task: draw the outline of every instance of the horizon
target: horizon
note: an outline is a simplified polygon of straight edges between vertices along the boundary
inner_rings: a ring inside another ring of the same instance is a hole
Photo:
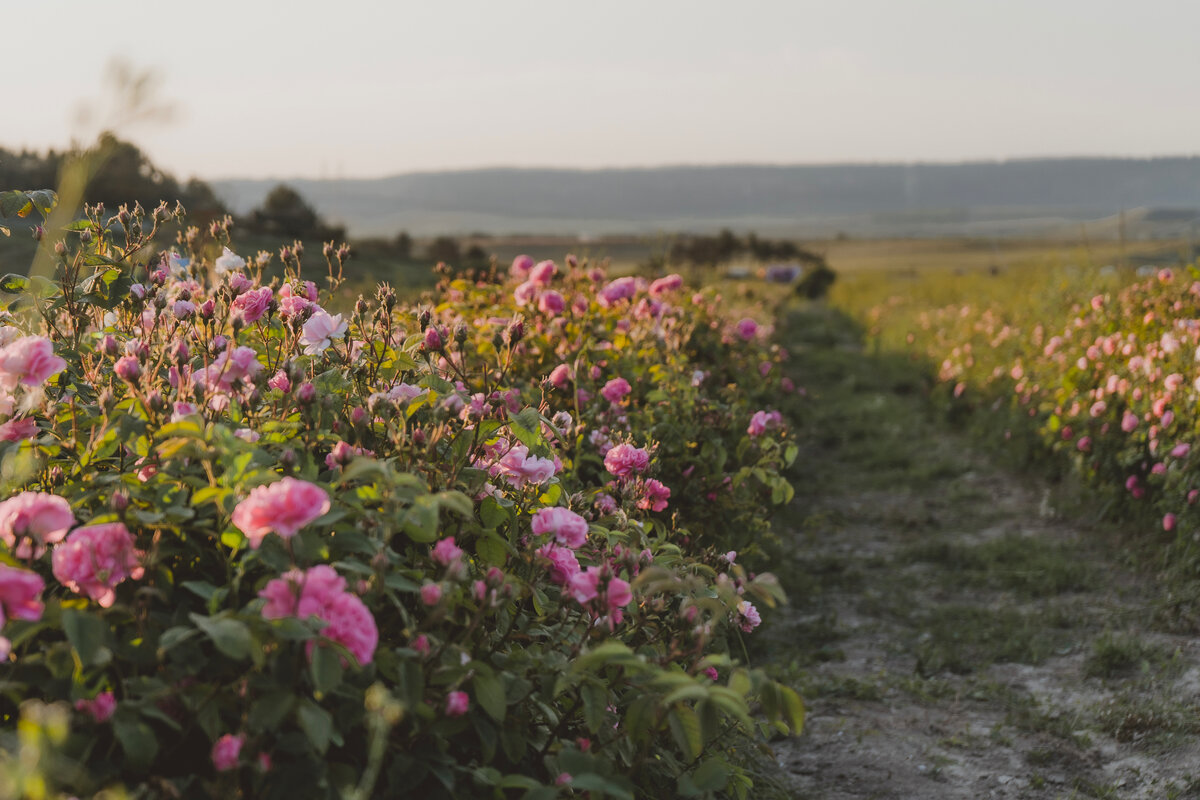
[[[7,88],[12,108],[30,110],[5,119],[4,144],[41,150],[89,140],[113,118],[112,82],[100,67],[115,57],[137,54],[125,70],[128,80],[147,75],[142,97],[160,112],[117,127],[118,134],[139,144],[156,164],[179,177],[344,178],[495,168],[644,169],[670,165],[916,163],[956,163],[1048,157],[1134,157],[1197,152],[1200,107],[1187,102],[1200,75],[1190,36],[1200,23],[1200,7],[1148,0],[1133,10],[1114,0],[1015,1],[999,6],[928,0],[905,4],[868,0],[836,4],[771,0],[736,10],[714,0],[646,6],[620,0],[600,10],[519,0],[502,6],[478,0],[434,7],[347,0],[333,12],[313,0],[294,1],[283,28],[274,7],[214,0],[197,13],[168,5],[147,16],[131,0],[113,0],[102,15],[84,15],[74,4],[19,5],[5,11],[10,30],[54,29],[54,56],[38,62],[36,80],[13,80]]]

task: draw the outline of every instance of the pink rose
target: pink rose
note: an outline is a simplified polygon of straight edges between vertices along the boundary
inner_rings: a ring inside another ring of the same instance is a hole
[[[550,383],[556,388],[561,389],[565,388],[568,383],[571,379],[571,369],[569,365],[565,364],[560,364],[551,371],[549,378]]]
[[[499,472],[503,474],[513,487],[519,488],[528,482],[536,485],[544,483],[554,476],[555,470],[554,462],[548,459],[529,455],[528,450],[524,445],[516,445],[498,462]]]
[[[580,515],[566,508],[558,507],[540,509],[534,516],[532,522],[533,533],[538,535],[552,534],[558,543],[575,550],[586,542],[589,528],[587,521]]]
[[[1176,525],[1177,518],[1175,514],[1171,513],[1164,514],[1162,521],[1162,526],[1164,531],[1168,532],[1173,531]]]
[[[649,466],[649,456],[646,450],[625,443],[613,446],[604,457],[605,467],[610,473],[619,478],[624,478],[636,473],[644,472]]]
[[[682,277],[677,274],[671,274],[652,282],[649,288],[649,292],[653,297],[658,297],[668,292],[676,290],[682,287],[683,283]]]
[[[439,584],[433,583],[427,583],[421,586],[420,592],[421,598],[423,603],[428,606],[433,606],[438,604],[442,597],[443,593]]]
[[[644,485],[644,493],[637,503],[637,508],[659,512],[666,508],[672,491],[659,481],[655,479],[647,479]]]
[[[26,336],[17,339],[0,349],[0,385],[5,384],[13,386],[18,383],[31,387],[41,385],[45,380],[66,368],[66,361],[54,354],[52,344],[48,338],[37,336]]]
[[[565,305],[565,301],[561,294],[556,291],[549,290],[542,293],[538,300],[538,307],[541,312],[550,316],[555,316],[563,312]]]
[[[550,577],[553,582],[560,585],[567,584],[572,577],[580,572],[580,566],[574,552],[570,549],[559,546],[553,543],[547,543],[536,552],[549,561]]]
[[[140,363],[136,357],[131,355],[127,355],[119,359],[114,366],[114,371],[118,378],[130,383],[134,383],[141,374],[141,368]]]
[[[40,576],[33,572],[0,564],[0,629],[10,619],[18,619],[28,621],[36,621],[40,619],[44,609],[44,605],[40,598],[44,588],[44,581]]]
[[[12,419],[0,425],[0,441],[16,442],[34,438],[38,435],[39,429],[35,420],[29,416],[16,419]]]
[[[268,311],[274,294],[269,286],[246,291],[238,296],[230,306],[234,317],[239,318],[246,324],[251,324],[262,318]]]
[[[610,614],[627,605],[632,601],[632,592],[629,583],[620,578],[614,577],[609,580],[605,590],[607,606]]]
[[[637,291],[637,284],[634,278],[628,276],[616,279],[605,286],[597,295],[597,299],[602,306],[607,308],[614,305],[622,300],[633,298]]]
[[[245,738],[245,734],[225,734],[214,743],[211,753],[211,758],[215,769],[219,772],[224,772],[236,768]]]
[[[577,573],[569,578],[566,588],[569,595],[577,602],[582,605],[587,604],[598,596],[599,584],[599,573],[596,567],[590,567],[585,571]]]
[[[538,285],[530,281],[526,281],[518,286],[514,291],[514,302],[519,306],[526,306],[536,297],[538,289]]]
[[[81,699],[76,701],[75,706],[76,710],[86,713],[91,716],[96,723],[103,723],[112,717],[118,703],[111,691],[100,692],[94,699],[89,700]]]
[[[64,542],[54,549],[52,557],[52,571],[61,584],[73,592],[86,595],[103,607],[110,607],[115,600],[115,587],[128,578],[140,579],[144,572],[134,548],[134,539],[123,523],[115,522],[82,527],[69,534]]]
[[[322,637],[342,645],[353,655],[360,665],[370,663],[378,643],[378,630],[373,616],[359,597],[346,591],[346,581],[330,565],[317,565],[304,572],[292,570],[269,582],[258,594],[267,601],[262,610],[263,618],[270,619],[293,617],[307,619],[314,616],[326,623],[319,633]],[[313,643],[309,643],[309,654],[311,658]]]
[[[264,537],[272,531],[284,538],[291,538],[302,528],[328,512],[331,506],[330,500],[326,491],[311,483],[290,477],[286,477],[276,483],[257,487],[235,507],[232,516],[232,523],[245,534],[252,549],[258,549]]]
[[[440,540],[434,546],[431,553],[433,560],[440,565],[447,567],[460,561],[464,555],[464,551],[455,544],[455,538],[452,536]]]
[[[750,632],[761,623],[761,618],[758,611],[752,603],[748,601],[743,600],[738,603],[737,610],[737,615],[735,621],[743,632]]]
[[[529,276],[530,281],[540,286],[545,286],[549,284],[557,272],[557,267],[554,261],[550,260],[546,260],[538,263],[531,270]]]
[[[23,492],[0,503],[0,538],[18,559],[40,558],[47,546],[59,543],[76,520],[66,499],[50,494],[37,492]]]
[[[510,268],[510,274],[514,277],[520,280],[525,280],[528,276],[534,266],[534,261],[530,256],[522,254],[515,257]]]
[[[744,340],[748,341],[754,338],[758,331],[758,325],[755,320],[748,318],[744,318],[736,324],[736,329],[739,336]]]
[[[448,694],[446,702],[446,715],[449,717],[456,717],[465,714],[469,708],[469,697],[466,692],[458,691],[453,691]]]
[[[623,398],[631,392],[631,386],[627,380],[622,377],[617,377],[607,382],[600,392],[601,395],[610,402],[615,404],[620,402]]]

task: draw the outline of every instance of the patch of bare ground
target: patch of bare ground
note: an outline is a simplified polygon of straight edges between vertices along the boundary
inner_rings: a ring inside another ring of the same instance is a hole
[[[1200,640],[1158,624],[1163,589],[1152,577],[1124,565],[1115,531],[1095,523],[1087,505],[1058,510],[1059,496],[1030,474],[1008,469],[943,423],[925,400],[911,365],[841,347],[807,347],[804,332],[814,324],[843,325],[829,315],[792,320],[795,375],[805,383],[812,401],[802,437],[807,443],[791,522],[781,526],[789,561],[779,570],[793,604],[764,627],[753,657],[802,690],[809,713],[804,734],[772,743],[793,797],[829,800],[940,798],[1120,798],[1129,800],[1200,797]]]

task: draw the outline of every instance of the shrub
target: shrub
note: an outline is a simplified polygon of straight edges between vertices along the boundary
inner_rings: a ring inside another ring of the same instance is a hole
[[[767,407],[784,353],[763,343],[762,331],[722,318],[712,293],[688,294],[677,281],[607,280],[602,270],[573,262],[537,264],[523,283],[444,281],[426,306],[404,308],[387,285],[341,312],[326,307],[295,246],[246,261],[231,248],[228,222],[180,236],[180,251],[155,251],[154,234],[167,212],[135,209],[105,219],[93,208],[56,252],[54,280],[5,276],[6,324],[0,328],[0,481],[9,500],[0,506],[0,604],[6,659],[0,666],[0,712],[13,724],[21,708],[40,719],[56,708],[71,708],[70,735],[53,737],[55,788],[81,795],[118,783],[145,797],[524,796],[749,793],[753,779],[724,747],[733,738],[802,725],[801,699],[739,659],[738,639],[760,623],[759,609],[784,599],[774,576],[745,570],[767,528],[768,508],[793,496],[783,472],[797,454],[781,415]],[[326,247],[330,285],[335,289],[345,251]],[[18,762],[0,761],[0,774],[22,775]],[[37,523],[28,508],[54,514]]]

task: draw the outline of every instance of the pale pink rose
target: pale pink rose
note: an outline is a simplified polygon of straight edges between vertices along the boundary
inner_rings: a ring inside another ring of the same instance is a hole
[[[609,380],[600,391],[601,395],[612,403],[618,403],[627,395],[631,392],[631,386],[625,378],[620,377]]]
[[[328,512],[331,506],[329,497],[325,490],[311,483],[290,477],[286,477],[275,483],[257,487],[235,507],[232,516],[232,523],[245,534],[252,549],[258,549],[264,537],[272,531],[284,538],[291,538],[302,528]]]
[[[140,579],[144,572],[134,548],[134,539],[123,523],[115,522],[82,527],[70,533],[54,550],[52,557],[52,571],[56,578],[68,589],[78,594],[84,594],[106,608],[111,606],[115,600],[115,587],[128,578]]]
[[[446,715],[449,717],[456,717],[465,714],[469,708],[469,698],[468,694],[462,691],[453,691],[448,694],[446,702]]]
[[[245,740],[245,734],[225,734],[215,742],[211,751],[211,758],[215,769],[219,772],[229,771],[237,767],[241,749]]]
[[[34,438],[38,435],[39,431],[36,421],[30,416],[16,419],[12,419],[0,425],[0,441],[16,442]]]
[[[176,300],[172,306],[172,312],[176,319],[185,320],[191,317],[196,312],[196,307],[194,303],[188,300]]]
[[[601,493],[596,498],[594,502],[595,507],[603,514],[614,514],[618,509],[618,505],[615,499],[610,495],[606,493]]]
[[[756,321],[750,318],[742,318],[736,325],[736,329],[739,336],[744,340],[748,341],[754,338],[758,331],[759,327]]]
[[[89,700],[81,699],[76,701],[75,709],[87,714],[97,723],[102,723],[108,720],[116,710],[117,702],[111,691],[100,692],[94,699]]]
[[[549,480],[555,473],[554,462],[548,459],[529,455],[528,450],[524,445],[516,445],[498,463],[499,471],[513,487],[519,488],[526,483],[541,484]]]
[[[1167,532],[1173,531],[1176,525],[1177,518],[1175,514],[1171,513],[1166,513],[1163,518],[1162,523],[1163,530]]]
[[[276,389],[285,394],[289,392],[291,387],[291,382],[288,376],[283,370],[279,370],[273,377],[268,380],[267,384],[269,388]]]
[[[538,307],[541,312],[550,316],[555,316],[563,312],[565,305],[565,301],[561,294],[556,291],[550,290],[544,292],[539,296],[538,303]]]
[[[295,292],[291,284],[285,283],[277,293],[280,315],[283,319],[288,320],[295,316],[305,314],[315,303],[303,295]]]
[[[1136,429],[1139,423],[1137,416],[1127,410],[1122,417],[1121,427],[1124,432],[1129,433]]]
[[[0,628],[10,619],[16,619],[35,622],[41,618],[44,608],[41,595],[45,588],[43,579],[35,573],[0,563]]]
[[[737,615],[735,622],[743,632],[750,632],[761,623],[761,618],[758,611],[752,603],[745,600],[738,602],[737,611]]]
[[[253,286],[253,282],[246,276],[239,272],[232,272],[227,279],[227,284],[230,288],[235,296],[245,292]]]
[[[559,507],[541,508],[534,516],[532,522],[532,530],[535,535],[552,534],[558,543],[566,546],[572,549],[576,549],[585,543],[588,535],[588,523],[582,516],[566,508]]]
[[[234,317],[239,318],[246,324],[251,324],[262,318],[268,312],[273,296],[271,288],[266,286],[246,291],[238,296],[232,303],[231,308]]]
[[[557,272],[557,267],[554,261],[550,260],[546,260],[538,263],[531,270],[529,276],[529,280],[539,286],[546,286],[550,283]]]
[[[318,615],[327,624],[321,629],[320,636],[342,645],[352,654],[361,666],[371,662],[378,643],[378,629],[372,614],[360,598],[348,592],[344,592],[334,596]]]
[[[118,378],[131,383],[135,382],[141,374],[141,367],[140,363],[136,357],[131,355],[126,355],[116,361],[114,368],[114,372]]]
[[[646,450],[625,443],[613,446],[604,457],[605,467],[610,473],[619,478],[624,478],[636,473],[644,472],[649,465],[649,456]]]
[[[52,494],[36,492],[23,492],[0,503],[0,539],[18,559],[40,558],[48,545],[53,545],[61,541],[76,521],[69,504],[65,499]]]
[[[538,289],[538,285],[530,281],[526,281],[518,286],[514,291],[514,302],[519,306],[526,306],[536,297]]]
[[[538,555],[546,558],[549,562],[550,577],[553,582],[560,585],[566,584],[572,576],[580,572],[580,566],[574,553],[571,549],[559,546],[553,543],[548,543],[537,550]]]
[[[26,336],[17,339],[0,349],[0,384],[14,385],[18,383],[28,386],[39,386],[47,379],[65,369],[67,365],[65,360],[53,354],[53,346],[49,339],[38,336]]]
[[[590,567],[585,571],[577,573],[569,578],[566,588],[569,595],[577,602],[582,605],[587,604],[598,596],[599,588],[599,573],[596,567]]]
[[[523,281],[527,278],[534,266],[534,261],[530,256],[522,254],[515,257],[510,268],[510,273],[513,277]]]
[[[313,355],[320,354],[330,347],[333,339],[341,339],[345,334],[348,327],[341,314],[333,315],[328,314],[324,309],[317,307],[307,321],[303,324],[300,340],[306,354]]]

